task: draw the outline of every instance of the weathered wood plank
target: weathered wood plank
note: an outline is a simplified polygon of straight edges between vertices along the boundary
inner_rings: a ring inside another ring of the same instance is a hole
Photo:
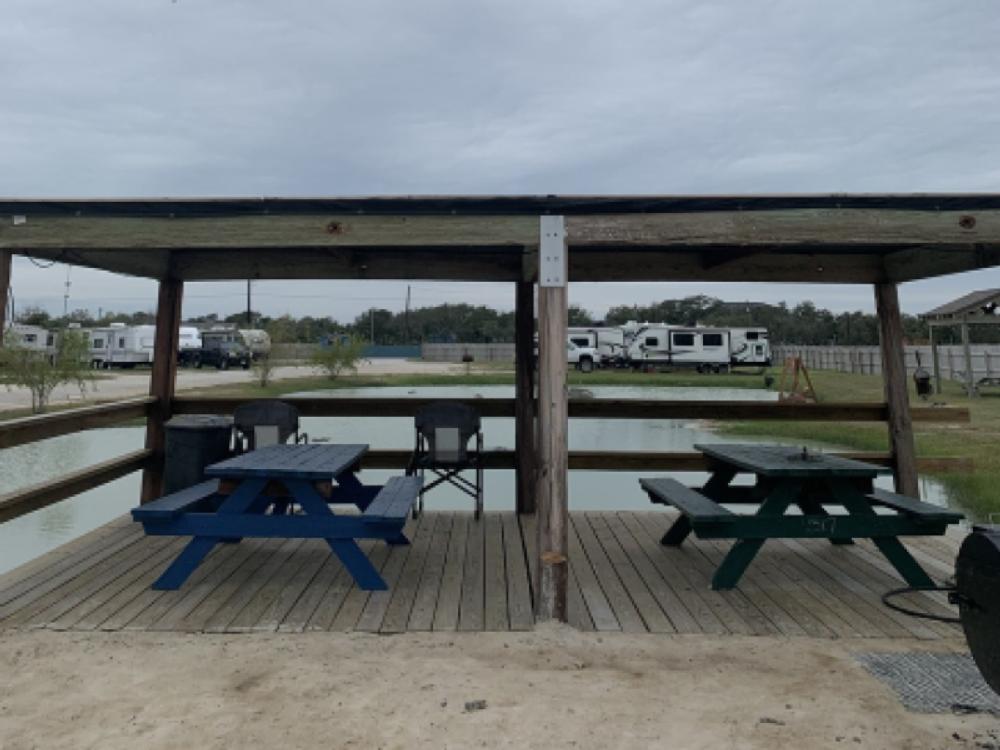
[[[883,378],[890,446],[894,461],[895,491],[919,499],[916,453],[909,403],[907,378],[903,346],[904,332],[899,305],[897,288],[894,283],[880,283],[875,285],[876,314],[878,319]]]
[[[0,495],[0,523],[10,520],[45,507],[127,475],[144,468],[152,456],[149,450],[138,450],[119,457],[98,463],[93,466],[66,474],[53,480],[49,480]]]
[[[226,632],[251,632],[259,630],[274,630],[281,617],[275,610],[286,594],[294,589],[301,590],[301,583],[295,582],[300,570],[308,565],[314,569],[322,561],[321,550],[315,542],[321,540],[305,540],[296,546],[279,568],[263,585],[226,627]],[[309,550],[305,550],[306,542],[314,542]],[[267,618],[267,624],[262,627],[261,620]]]
[[[278,542],[278,548],[250,579],[244,580],[237,590],[213,613],[204,626],[204,632],[213,633],[226,632],[239,613],[253,601],[274,576],[279,575],[289,567],[289,563],[295,552],[301,546],[303,539],[290,539],[288,540],[266,540]]]
[[[577,531],[577,522],[574,514],[571,520],[568,532],[568,543],[570,564],[580,588],[581,598],[595,630],[600,631],[621,631],[622,627],[607,596],[598,581],[594,565],[584,550]]]
[[[163,494],[163,477],[165,450],[165,424],[171,415],[171,403],[175,390],[179,347],[179,334],[183,289],[183,281],[173,278],[164,278],[159,284],[152,368],[149,395],[155,399],[147,417],[145,449],[151,453],[143,469],[141,502],[150,502]]]
[[[371,592],[354,629],[366,632],[380,632],[392,598],[401,590],[399,584],[406,569],[407,562],[412,558],[415,544],[391,547],[385,564],[382,569],[381,574],[389,590]],[[425,538],[422,528],[429,526],[425,516],[421,516],[416,525],[415,534],[409,539]],[[426,548],[426,540],[423,547]]]
[[[334,583],[341,576],[349,576],[337,557],[326,547],[325,542],[320,542],[325,549],[321,565],[277,627],[277,632],[304,632],[308,623],[322,603],[336,601],[335,607],[342,603],[343,595],[339,599],[330,590]],[[327,626],[331,623],[337,612],[334,608],[328,619]],[[359,545],[367,557],[367,551],[364,544]],[[343,591],[344,596],[348,588],[346,585]]]
[[[503,513],[501,517],[503,536],[504,557],[506,570],[506,592],[509,626],[511,630],[531,630],[534,620],[525,547],[521,535],[517,514]]]
[[[123,515],[43,554],[24,563],[0,576],[0,605],[6,602],[67,566],[71,566],[88,556],[98,553],[102,548],[102,540],[106,540],[114,535],[126,533],[126,529],[135,528],[130,518]]]
[[[537,577],[533,590],[535,598],[535,615],[538,620],[567,621],[568,568],[569,564],[568,541],[568,408],[566,343],[568,320],[568,250],[562,216],[540,218],[540,264],[538,294],[538,378],[536,479]],[[558,264],[554,274],[559,283],[546,278],[541,269],[542,257],[550,257],[550,265]]]
[[[139,576],[120,589],[104,601],[99,601],[96,606],[83,606],[74,610],[74,620],[66,619],[67,628],[75,630],[90,631],[98,629],[102,623],[144,594],[162,571],[163,565],[169,562],[183,547],[185,540],[177,538],[170,541],[158,557],[150,559],[149,564]]]
[[[353,630],[368,599],[370,592],[358,588],[351,574],[337,561],[336,575],[330,584],[323,599],[305,625],[305,630],[321,630],[340,631]],[[365,539],[359,546],[376,570],[382,571],[389,554],[389,547],[383,543]]]
[[[445,521],[439,513],[421,514],[415,537],[412,541],[412,547],[396,584],[391,586],[390,599],[379,629],[381,632],[394,633],[405,632],[409,621],[423,575],[426,562],[431,551],[431,544],[437,524]]]
[[[865,422],[885,421],[888,416],[888,405],[877,402],[837,402],[813,404],[782,402],[666,400],[647,399],[581,398],[568,400],[569,418],[659,419],[712,419],[750,421],[755,420]],[[422,407],[434,401],[432,397],[353,397],[321,398],[288,396],[281,399],[297,407],[303,416],[411,417]],[[199,397],[183,396],[172,399],[172,411],[181,414],[230,414],[240,405],[253,399],[232,397]],[[516,417],[516,398],[483,398],[456,399],[473,407],[484,417]],[[961,407],[917,407],[912,410],[914,420],[935,423],[969,422],[969,410]],[[513,467],[513,461],[504,467]]]
[[[510,627],[508,612],[506,571],[502,521],[498,512],[488,512],[483,514],[484,528],[484,578],[485,582],[484,593],[485,604],[484,611],[484,629],[488,631],[508,631]]]
[[[461,591],[458,630],[467,631],[482,631],[484,626],[485,590],[485,571],[484,560],[485,550],[484,521],[482,517],[478,520],[471,518],[468,525]]]
[[[130,548],[131,554],[117,559],[114,571],[108,572],[93,569],[78,580],[79,584],[72,591],[60,592],[59,600],[51,606],[33,616],[31,620],[32,627],[47,627],[53,629],[66,629],[70,623],[108,599],[152,568],[153,564],[161,560],[165,549],[169,550],[170,537],[148,538]]]
[[[157,591],[150,589],[146,597],[151,603],[123,626],[124,629],[137,630],[141,629],[167,631],[200,632],[213,614],[268,558],[274,548],[274,543],[267,547],[267,540],[247,539],[236,545],[225,545],[216,548],[194,572],[182,588],[176,591]]]
[[[406,629],[410,631],[428,631],[433,628],[434,616],[442,584],[455,515],[451,513],[436,513],[435,525],[430,545],[418,585]]]
[[[517,281],[515,296],[515,416],[516,490],[515,505],[518,513],[536,513],[535,443],[536,427],[534,332],[535,325],[534,304],[534,284],[530,281]]]
[[[655,633],[672,633],[677,631],[652,594],[626,554],[608,524],[604,514],[586,513],[585,518],[590,524],[594,534],[607,556],[613,568],[645,625],[646,630]]]
[[[739,589],[726,591],[712,592],[706,595],[716,614],[732,633],[760,635],[777,634],[779,629],[765,617],[759,611]],[[666,548],[661,546],[663,552],[701,591],[710,591],[711,580],[716,567],[706,556],[696,540],[693,544],[686,543],[680,548]],[[642,528],[657,544],[674,517],[671,513],[645,513],[638,516],[644,521]]]
[[[450,538],[432,625],[433,630],[457,630],[459,621],[463,578],[469,526],[474,522],[471,515],[459,513],[454,516],[452,531]]]
[[[580,541],[581,546],[592,567],[597,580],[623,632],[647,632],[646,625],[614,570],[604,550],[598,541],[585,517],[581,514],[573,514],[572,525]]]
[[[702,629],[695,618],[688,610],[683,601],[668,583],[663,579],[637,543],[635,538],[625,527],[618,513],[603,513],[601,517],[614,537],[621,549],[622,553],[633,566],[652,596],[657,602],[675,630],[682,633],[701,633]]]
[[[724,634],[729,632],[723,617],[716,615],[716,609],[721,609],[727,614],[731,609],[725,600],[707,593],[700,576],[684,560],[684,555],[679,548],[665,548],[659,543],[659,539],[651,536],[641,517],[630,513],[621,513],[620,517],[623,524],[636,540],[638,551],[643,553],[692,615],[701,631],[712,634]],[[733,613],[733,620],[740,624],[735,632],[749,632],[749,628]],[[676,515],[670,514],[671,523]]]
[[[133,419],[143,418],[147,416],[156,400],[149,395],[115,402],[103,403],[50,413],[0,421],[0,450],[62,435],[116,424]]]
[[[52,576],[43,571],[30,579],[7,590],[4,603],[0,607],[0,621],[19,610],[76,578],[94,566],[102,564],[109,558],[138,543],[142,537],[141,531],[136,527],[126,527],[121,533],[114,536],[95,554],[90,554],[91,550],[86,547],[70,557],[67,562],[56,567]]]

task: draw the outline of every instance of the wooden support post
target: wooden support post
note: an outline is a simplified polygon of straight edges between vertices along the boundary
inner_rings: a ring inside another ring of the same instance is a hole
[[[970,343],[969,326],[967,322],[963,320],[961,327],[961,334],[965,367],[965,383],[967,396],[971,398],[976,395],[976,391],[974,379],[972,359]]]
[[[568,559],[568,438],[567,357],[566,343],[568,319],[567,294],[567,250],[563,217],[542,216],[540,224],[539,297],[539,365],[537,497],[538,563],[536,593],[536,619],[567,621]]]
[[[6,319],[9,301],[9,296],[12,266],[12,253],[8,250],[0,250],[0,344],[2,344],[7,321]]]
[[[515,438],[516,464],[516,509],[519,514],[535,513],[536,509],[535,494],[535,442],[536,428],[535,424],[534,353],[534,284],[530,281],[516,282],[515,317]]]
[[[903,330],[896,284],[889,282],[879,282],[875,286],[876,313],[878,318],[883,377],[890,444],[893,461],[895,488],[898,493],[916,498],[919,497],[914,439],[909,404],[903,345]]]
[[[152,452],[142,478],[141,502],[145,503],[156,499],[162,495],[165,440],[165,422],[170,418],[176,378],[183,282],[178,280],[167,279],[160,282],[159,287],[152,369],[150,380],[150,395],[158,399],[152,407],[148,418],[145,447]]]
[[[930,325],[929,329],[932,363],[936,394],[941,394],[942,390],[939,356],[935,334],[935,326]]]

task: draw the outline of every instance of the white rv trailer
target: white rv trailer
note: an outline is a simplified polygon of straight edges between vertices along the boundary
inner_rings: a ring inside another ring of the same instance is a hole
[[[14,323],[7,327],[7,335],[12,335],[16,340],[19,346],[25,349],[41,353],[45,353],[51,356],[55,353],[56,334],[40,326],[18,323]]]
[[[607,367],[619,366],[625,362],[625,353],[626,349],[624,328],[619,327],[569,327],[567,339],[578,347],[591,348],[597,350],[601,367]]]
[[[152,364],[155,336],[155,326],[149,325],[128,326],[123,323],[113,323],[107,327],[90,329],[90,359],[93,367],[98,368],[124,367],[130,368],[140,364]]]
[[[750,365],[769,366],[771,362],[771,354],[767,329],[760,327],[753,327],[749,328],[730,328],[730,334],[731,363],[736,366],[743,365]]]
[[[692,367],[700,372],[705,371],[721,372],[730,368],[730,333],[728,329],[658,325],[647,325],[639,328],[627,351],[628,362],[635,369],[661,366]]]

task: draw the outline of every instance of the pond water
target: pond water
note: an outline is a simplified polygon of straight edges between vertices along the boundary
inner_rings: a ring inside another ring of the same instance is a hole
[[[141,480],[137,473],[0,525],[0,572],[5,571],[118,517],[137,503]],[[144,427],[119,427],[77,433],[0,451],[0,492],[6,492],[77,470],[143,447]],[[755,442],[712,432],[704,423],[692,420],[608,420],[571,419],[568,442],[571,450],[660,451],[690,451],[695,443],[720,442]],[[303,418],[301,429],[315,441],[368,443],[374,448],[412,449],[414,437],[412,418],[330,418]],[[638,478],[651,472],[615,472],[575,471],[570,473],[570,509],[648,510],[652,507],[638,486]],[[683,400],[776,400],[774,392],[752,389],[689,388],[648,388],[640,387],[572,388],[571,397]],[[356,397],[514,397],[512,386],[438,386],[356,388],[294,394],[298,396],[339,398]],[[484,507],[495,510],[514,508],[514,472],[485,471]],[[482,421],[486,449],[512,449],[514,444],[513,419],[487,418]],[[451,486],[442,486],[426,496],[427,509],[458,510],[472,508],[472,500]],[[942,485],[932,479],[921,478],[922,498],[946,506],[948,497]],[[377,484],[398,471],[365,470],[361,476],[363,482]],[[705,473],[689,472],[678,475],[689,484],[704,482]],[[881,477],[877,484],[891,489],[891,477]],[[783,442],[772,438],[760,442]]]

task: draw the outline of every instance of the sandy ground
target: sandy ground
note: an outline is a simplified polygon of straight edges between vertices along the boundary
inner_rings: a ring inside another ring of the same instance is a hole
[[[96,381],[93,388],[83,397],[77,387],[60,387],[53,393],[52,404],[77,403],[87,400],[110,400],[142,395],[148,393],[150,369],[127,371],[113,371],[109,378]],[[361,375],[440,373],[464,373],[464,366],[459,364],[417,361],[402,359],[375,359],[362,362],[357,372]],[[252,373],[244,370],[188,369],[183,368],[178,371],[177,390],[186,390],[216,385],[248,382],[252,381]],[[0,411],[31,408],[30,391],[22,388],[8,389],[0,386]],[[316,369],[306,366],[289,366],[275,368],[274,380],[317,375]]]
[[[470,748],[474,747],[601,748],[913,748],[1000,748],[1000,721],[990,716],[925,715],[906,712],[890,692],[853,662],[851,651],[922,648],[918,643],[688,636],[673,637],[583,634],[563,627],[542,627],[529,634],[407,634],[396,636],[337,634],[214,636],[184,634],[11,632],[0,633],[0,745],[6,750],[29,748],[145,748]],[[465,706],[483,700],[485,707]]]

